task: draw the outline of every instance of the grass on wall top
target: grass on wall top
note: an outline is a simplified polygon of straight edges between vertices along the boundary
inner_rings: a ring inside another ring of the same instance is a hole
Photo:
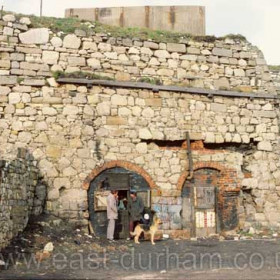
[[[239,34],[230,34],[223,37],[218,38],[214,36],[194,36],[189,34],[183,33],[174,32],[158,30],[153,30],[145,28],[129,27],[121,27],[106,25],[99,22],[92,22],[79,19],[75,17],[71,18],[40,17],[32,15],[27,15],[30,19],[32,23],[31,28],[35,28],[46,27],[55,33],[60,32],[64,34],[74,33],[75,29],[80,29],[86,32],[88,37],[94,33],[102,33],[106,34],[111,37],[132,38],[136,38],[140,40],[147,40],[149,39],[158,42],[172,42],[177,43],[184,39],[191,39],[195,41],[204,42],[213,42],[219,39],[223,39],[228,38],[242,41],[246,41],[245,37]],[[19,14],[15,14],[17,18],[19,18],[26,15]],[[12,12],[4,12],[4,14],[10,13]]]

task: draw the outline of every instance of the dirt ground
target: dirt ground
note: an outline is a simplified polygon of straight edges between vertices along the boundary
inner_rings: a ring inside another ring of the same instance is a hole
[[[83,233],[79,228],[73,228],[58,220],[41,219],[40,221],[32,221],[26,230],[13,241],[10,246],[0,253],[0,279],[127,279],[244,279],[280,279],[280,238],[271,236],[266,236],[261,239],[251,237],[241,240],[220,240],[216,238],[195,240],[159,240],[154,247],[147,241],[142,241],[140,245],[136,245],[132,241],[120,240],[114,243]],[[54,243],[54,250],[40,260],[39,257],[45,245],[50,242]]]

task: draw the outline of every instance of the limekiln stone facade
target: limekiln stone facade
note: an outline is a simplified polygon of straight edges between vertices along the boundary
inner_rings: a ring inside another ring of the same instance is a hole
[[[44,183],[47,190],[45,210],[57,216],[87,227],[89,222],[88,191],[91,181],[104,170],[115,167],[125,168],[141,175],[148,183],[151,190],[152,207],[163,219],[163,230],[174,235],[193,236],[193,219],[190,214],[193,210],[185,206],[195,202],[183,191],[194,186],[189,182],[190,168],[185,134],[189,131],[193,162],[193,177],[203,185],[217,186],[216,208],[220,230],[243,229],[251,226],[280,227],[280,209],[279,198],[280,182],[278,100],[273,98],[275,91],[266,63],[260,51],[246,42],[230,39],[207,42],[190,41],[179,43],[171,43],[112,38],[105,34],[95,34],[88,38],[71,35],[61,38],[44,29],[28,30],[26,18],[19,23],[10,15],[1,22],[0,101],[0,154],[2,160],[11,161],[17,159],[17,148],[25,149],[38,167],[38,175]],[[206,96],[169,90],[136,89],[102,84],[89,87],[75,83],[59,84],[50,73],[57,70],[68,72],[89,71],[121,81],[135,81],[147,76],[160,79],[164,85],[172,84],[213,89],[237,90],[245,96]],[[4,205],[11,197],[3,196],[4,200],[0,200],[1,212],[11,211],[12,207],[6,209]],[[264,92],[268,95],[252,99],[246,96],[245,92],[253,92],[258,95]],[[2,223],[14,225],[9,215],[1,215]],[[5,193],[7,186],[2,184],[0,190]]]

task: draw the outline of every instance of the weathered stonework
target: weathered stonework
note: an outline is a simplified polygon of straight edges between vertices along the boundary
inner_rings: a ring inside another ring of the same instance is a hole
[[[275,89],[278,95],[280,92],[280,72],[278,69],[277,71],[275,70],[270,72],[271,73],[271,77],[272,77],[275,88]]]
[[[19,232],[23,231],[27,224],[31,214],[39,215],[43,210],[44,204],[46,197],[46,187],[39,183],[40,176],[36,167],[36,162],[30,154],[25,149],[19,149],[18,154],[16,159],[10,162],[1,161],[0,164],[0,226],[0,249],[7,245],[12,238],[16,236]]]
[[[170,43],[145,41],[117,38],[113,38],[106,34],[95,34],[90,37],[83,37],[73,34],[66,35],[63,39],[54,33],[49,37],[46,28],[26,30],[18,29],[18,23],[10,21],[8,27],[7,22],[3,22],[4,26],[0,40],[2,47],[0,70],[0,84],[16,84],[14,77],[18,76],[24,79],[20,84],[27,84],[26,77],[46,78],[52,76],[51,71],[64,71],[69,73],[79,71],[93,72],[102,76],[106,76],[119,80],[129,80],[136,81],[142,77],[159,78],[163,84],[181,84],[185,86],[217,89],[236,90],[246,92],[266,91],[274,95],[275,91],[270,74],[262,53],[248,42],[230,39],[218,40],[210,43],[192,41],[177,43]],[[18,36],[24,44],[19,43]],[[41,43],[40,47],[33,45]]]
[[[189,161],[186,151],[186,131],[190,133],[192,153],[195,169],[210,168],[219,171],[222,177],[218,185],[226,192],[238,192],[238,206],[239,228],[247,228],[251,226],[280,227],[279,181],[279,128],[277,100],[261,98],[210,96],[178,92],[103,86],[88,87],[71,83],[65,85],[59,84],[50,77],[53,70],[74,71],[89,71],[121,80],[137,81],[141,76],[160,78],[164,84],[180,83],[187,86],[215,89],[239,90],[245,92],[266,92],[275,94],[270,74],[260,51],[248,43],[226,39],[212,43],[191,41],[187,43],[173,44],[117,38],[111,38],[104,34],[95,34],[89,38],[69,35],[62,40],[55,35],[49,43],[38,46],[7,42],[4,29],[0,31],[1,54],[0,97],[0,154],[2,159],[12,161],[17,157],[15,152],[18,147],[27,149],[37,162],[40,173],[47,185],[47,197],[46,210],[57,216],[68,219],[72,222],[87,226],[89,217],[87,192],[90,181],[105,168],[116,166],[127,168],[142,175],[148,182],[152,191],[152,207],[160,213],[164,221],[163,230],[170,233],[181,231],[184,236],[190,235],[180,219],[182,207],[182,188],[189,174]],[[13,39],[18,36],[14,23],[10,22]],[[219,204],[225,202],[221,197]]]
[[[118,165],[118,161],[123,161],[134,166],[139,166],[139,174],[143,175],[141,168],[149,175],[150,186],[157,191],[152,200],[157,209],[161,209],[161,205],[166,203],[174,205],[174,198],[178,198],[178,214],[180,210],[181,189],[188,166],[188,160],[185,147],[169,148],[161,148],[156,141],[184,140],[186,131],[190,131],[190,137],[194,140],[193,157],[195,163],[207,163],[211,167],[215,163],[236,172],[235,184],[252,192],[251,199],[262,200],[257,210],[251,207],[247,208],[246,200],[241,202],[240,211],[245,213],[243,219],[246,225],[257,223],[268,225],[279,226],[278,216],[271,215],[271,209],[278,214],[277,205],[269,202],[277,194],[278,142],[278,122],[273,102],[261,99],[214,97],[213,99],[194,95],[165,92],[155,93],[143,90],[116,89],[96,86],[91,89],[69,85],[54,89],[44,86],[38,97],[31,88],[31,100],[23,108],[12,110],[0,123],[2,129],[1,142],[6,144],[0,148],[2,156],[13,158],[14,147],[25,146],[39,163],[39,168],[48,186],[47,210],[59,216],[76,220],[82,215],[87,216],[87,184],[94,178],[93,171],[100,166]],[[199,141],[215,145],[212,149],[194,145]],[[57,101],[53,104],[47,101],[46,96],[55,94]],[[247,146],[248,152],[233,148],[240,143]],[[14,105],[8,101],[3,107],[3,111]],[[260,213],[267,215],[261,222],[257,220]],[[76,92],[76,96],[69,96],[68,88]],[[251,178],[244,178],[244,170],[251,174]],[[94,103],[90,102],[94,97],[98,101]],[[166,222],[166,230],[173,230],[169,227]],[[151,100],[161,100],[150,104]],[[152,143],[146,142],[148,138]],[[232,145],[232,149],[226,146]]]

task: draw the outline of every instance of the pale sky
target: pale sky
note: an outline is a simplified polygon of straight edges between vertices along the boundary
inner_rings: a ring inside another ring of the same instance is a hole
[[[174,1],[166,0],[43,0],[43,14],[47,16],[63,17],[65,8],[107,7],[122,6],[131,6],[160,5],[164,6],[173,5],[202,5],[206,7],[206,31],[207,35],[211,35],[222,36],[230,33],[243,35],[253,44],[259,47],[263,52],[268,63],[280,65],[280,0],[172,0]],[[40,6],[40,0],[0,0],[0,3],[5,5],[3,9],[28,14],[39,14]]]

